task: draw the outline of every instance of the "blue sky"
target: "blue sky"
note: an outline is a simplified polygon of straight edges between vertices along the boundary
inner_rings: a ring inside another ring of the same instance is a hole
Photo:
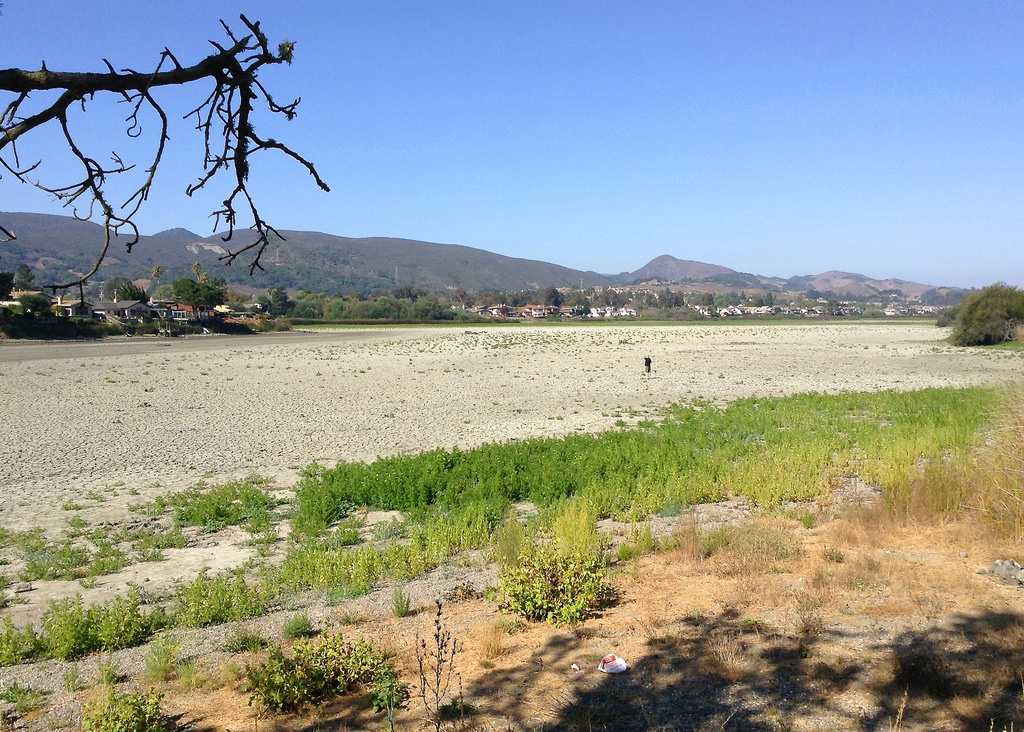
[[[208,53],[207,38],[220,38],[218,18],[235,19],[241,10],[262,21],[271,38],[297,41],[296,62],[265,77],[278,96],[302,96],[300,116],[291,123],[265,123],[264,131],[288,142],[314,159],[334,190],[324,195],[294,164],[264,156],[253,169],[254,187],[267,218],[281,228],[318,230],[347,235],[389,235],[457,243],[604,272],[631,271],[662,252],[769,275],[789,275],[838,269],[945,284],[978,285],[1000,279],[1024,285],[1024,6],[1016,2],[443,2],[144,2],[4,0],[0,66],[36,67],[43,58],[51,69],[100,69],[103,56],[119,67],[148,68],[167,44],[184,63]],[[216,195],[186,199],[183,188],[199,171],[199,151],[186,123],[177,121],[156,189],[139,220],[146,234],[179,225],[207,235]],[[87,115],[75,114],[70,122],[97,156],[113,148],[144,164],[146,152],[123,136],[123,107],[98,98]],[[21,143],[22,158],[46,158],[46,180],[67,180],[74,172],[51,134],[35,134]],[[0,210],[60,211],[42,192],[0,180]],[[202,99],[206,88],[166,92],[165,105],[176,119]]]

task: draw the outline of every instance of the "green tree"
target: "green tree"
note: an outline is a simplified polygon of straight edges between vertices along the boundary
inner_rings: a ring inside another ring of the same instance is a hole
[[[11,272],[0,272],[0,300],[5,300],[9,297],[14,285],[15,274]]]
[[[135,300],[144,302],[148,300],[148,295],[145,290],[138,286],[133,282],[128,282],[123,284],[117,290],[116,295],[118,300]]]
[[[52,314],[52,307],[50,299],[44,295],[40,294],[22,295],[18,300],[22,308],[23,313],[32,316],[46,316]]]
[[[956,323],[952,339],[956,345],[967,346],[996,344],[1013,339],[1016,328],[1024,325],[1024,291],[998,282],[966,297],[959,306]]]
[[[101,294],[104,300],[140,300],[145,301],[148,297],[144,290],[135,285],[131,280],[123,277],[117,277],[109,279],[105,282],[101,290]]]
[[[561,307],[563,300],[562,294],[555,288],[548,288],[544,294],[544,304],[555,307]]]
[[[291,311],[293,304],[289,298],[287,292],[284,288],[272,288],[267,291],[266,302],[268,314],[275,317],[287,315]]]
[[[198,282],[189,278],[180,278],[173,283],[173,292],[176,299],[195,308],[211,308],[224,303],[226,296],[227,286],[222,279],[207,280],[203,282]]]
[[[14,276],[13,289],[18,290],[31,290],[34,283],[35,276],[31,268],[27,264],[21,263],[17,268]]]

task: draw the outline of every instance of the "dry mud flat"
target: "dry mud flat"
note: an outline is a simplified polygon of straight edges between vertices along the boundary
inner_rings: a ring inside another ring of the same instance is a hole
[[[117,345],[66,358],[0,359],[0,440],[6,456],[0,463],[0,525],[13,530],[37,526],[57,531],[65,524],[67,501],[82,503],[81,516],[92,523],[128,519],[126,506],[206,478],[217,479],[256,471],[287,485],[309,461],[366,460],[381,455],[577,431],[597,431],[655,414],[667,404],[700,398],[722,401],[753,395],[778,395],[798,392],[897,389],[1001,382],[1021,377],[1023,361],[1016,352],[953,348],[941,341],[946,333],[929,324],[545,327],[401,329],[364,339],[324,336],[217,341],[216,347],[133,350]],[[648,378],[641,372],[644,355],[653,357],[654,373]]]

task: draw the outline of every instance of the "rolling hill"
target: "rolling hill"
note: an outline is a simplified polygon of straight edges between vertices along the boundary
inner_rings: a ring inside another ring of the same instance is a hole
[[[428,289],[443,288],[521,290],[552,287],[631,285],[681,285],[704,291],[819,292],[854,298],[884,297],[890,292],[935,301],[955,299],[962,290],[894,279],[874,279],[861,274],[833,271],[784,279],[740,272],[721,265],[660,255],[635,271],[612,275],[574,269],[542,261],[511,257],[467,246],[385,237],[352,238],[311,231],[283,231],[286,241],[272,244],[262,260],[266,270],[250,277],[245,264],[226,267],[217,259],[226,252],[219,237],[202,237],[187,229],[177,228],[142,237],[129,256],[120,242],[115,242],[97,280],[118,276],[146,280],[155,264],[164,268],[163,281],[188,275],[195,261],[238,288],[254,290],[276,287],[331,292],[360,292],[411,284]],[[33,267],[40,283],[68,279],[90,268],[103,237],[100,225],[63,216],[28,213],[0,213],[0,224],[18,233],[18,240],[0,244],[0,270],[11,270],[23,262]],[[251,232],[237,233],[234,247],[251,241]]]

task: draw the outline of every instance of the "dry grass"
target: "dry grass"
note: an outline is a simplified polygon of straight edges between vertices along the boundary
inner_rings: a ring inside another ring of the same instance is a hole
[[[478,640],[479,646],[478,655],[481,662],[491,662],[504,655],[508,650],[506,645],[507,631],[505,625],[500,622],[494,622],[486,625],[478,634]]]
[[[779,521],[759,520],[743,526],[725,526],[704,534],[701,539],[702,554],[707,560],[707,566],[712,572],[721,576],[736,576],[764,574],[781,571],[784,563],[798,557],[802,552],[800,542],[788,525]]]
[[[875,510],[854,519],[855,523],[867,520],[905,524],[933,524],[953,521],[966,514],[976,519],[992,537],[1020,543],[1024,540],[1024,390],[1011,391],[1005,400],[1001,416],[984,432],[973,451],[966,455],[950,455],[945,460],[928,462],[903,485],[887,491],[884,511]]]
[[[751,673],[754,667],[754,661],[748,652],[740,637],[736,634],[729,633],[713,638],[708,644],[707,648],[706,661],[711,671],[732,682],[738,681]]]

